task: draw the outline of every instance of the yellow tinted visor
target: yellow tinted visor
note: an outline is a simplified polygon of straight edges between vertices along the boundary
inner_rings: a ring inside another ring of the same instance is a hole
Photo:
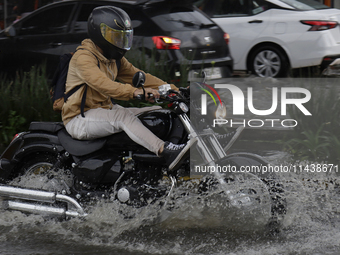
[[[100,24],[101,33],[105,40],[112,44],[113,45],[121,49],[128,50],[131,48],[132,44],[133,34],[133,30],[118,30],[110,28],[110,27],[103,23]]]

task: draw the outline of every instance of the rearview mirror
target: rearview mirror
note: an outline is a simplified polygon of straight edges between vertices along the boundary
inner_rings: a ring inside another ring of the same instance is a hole
[[[16,31],[14,27],[13,26],[9,26],[9,27],[5,29],[5,35],[9,37],[13,37],[16,36]]]
[[[145,81],[145,77],[146,78],[144,73],[140,71],[138,73],[137,71],[133,77],[132,82],[132,83],[134,87],[139,88],[143,86],[144,86]]]

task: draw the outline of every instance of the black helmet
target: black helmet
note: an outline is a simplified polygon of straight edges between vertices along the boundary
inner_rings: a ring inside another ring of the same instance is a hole
[[[92,41],[99,47],[103,50],[103,55],[108,59],[114,59],[118,60],[122,58],[128,49],[129,50],[131,48],[133,36],[133,30],[131,26],[131,21],[127,13],[121,9],[116,7],[110,6],[102,6],[94,9],[93,10],[88,19],[88,34]]]

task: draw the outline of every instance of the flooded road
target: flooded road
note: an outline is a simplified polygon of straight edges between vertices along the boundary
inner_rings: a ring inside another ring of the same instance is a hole
[[[188,197],[176,201],[176,207],[169,215],[159,210],[159,206],[153,205],[137,209],[115,202],[102,202],[93,205],[85,219],[78,218],[61,221],[54,219],[47,219],[40,215],[28,215],[18,212],[0,211],[0,254],[10,255],[15,254],[21,255],[36,254],[120,254],[191,254],[270,255],[274,254],[291,255],[336,255],[340,254],[340,173],[334,167],[332,172],[302,171],[280,173],[285,192],[284,194],[287,207],[287,211],[281,223],[280,231],[276,233],[269,232],[261,218],[265,213],[261,215],[258,210],[250,208],[242,208],[238,210],[229,210],[223,199],[207,203],[198,203],[197,197]],[[304,169],[314,164],[323,164],[323,162],[294,161],[289,154],[263,146],[254,151],[250,145],[243,141],[240,151],[255,152],[263,156],[273,165],[294,166],[298,169]],[[253,104],[262,109],[270,109],[271,103],[259,96]],[[273,92],[262,84],[257,83],[254,87],[267,92],[269,99]]]
[[[273,254],[340,254],[340,206],[339,173],[332,173],[285,173],[281,175],[285,183],[285,195],[287,202],[287,211],[279,233],[271,234],[265,229],[258,226],[257,215],[244,221],[244,228],[236,224],[237,220],[243,220],[242,213],[231,215],[226,211],[225,216],[218,219],[213,215],[217,207],[223,207],[223,203],[212,205],[213,211],[207,210],[206,206],[197,205],[194,200],[179,201],[178,212],[175,211],[171,217],[161,223],[157,222],[159,209],[152,205],[146,208],[136,209],[114,202],[108,203],[100,203],[94,206],[86,219],[71,219],[67,221],[50,220],[38,215],[26,215],[19,212],[0,211],[0,254],[7,254],[241,254],[252,254],[256,255]],[[290,157],[285,153],[277,151],[265,152],[265,158],[273,164],[290,164]],[[301,162],[301,164],[310,164],[310,162]],[[126,215],[132,216],[127,220]]]

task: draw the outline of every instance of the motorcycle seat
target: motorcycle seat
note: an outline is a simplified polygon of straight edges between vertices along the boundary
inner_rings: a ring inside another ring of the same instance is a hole
[[[82,156],[87,155],[96,151],[100,149],[105,145],[107,139],[103,138],[92,140],[77,140],[72,138],[65,129],[58,131],[58,137],[61,144],[65,149],[69,153],[74,156]]]
[[[30,131],[44,131],[46,132],[55,133],[64,128],[64,126],[62,122],[31,122],[29,128]]]

